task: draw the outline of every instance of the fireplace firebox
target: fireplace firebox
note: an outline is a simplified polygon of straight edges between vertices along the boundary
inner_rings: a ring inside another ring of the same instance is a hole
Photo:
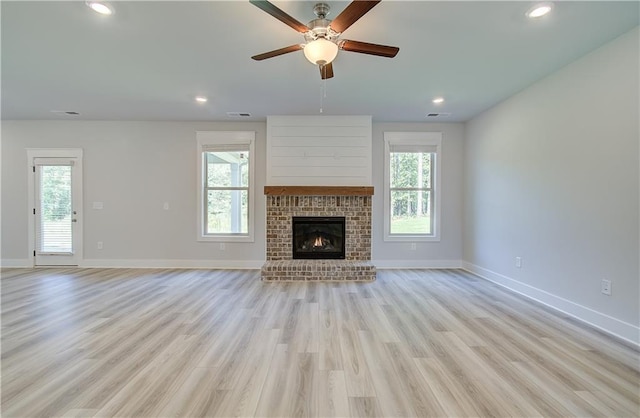
[[[345,259],[345,217],[294,217],[292,219],[293,240],[292,244],[293,252],[292,259]]]

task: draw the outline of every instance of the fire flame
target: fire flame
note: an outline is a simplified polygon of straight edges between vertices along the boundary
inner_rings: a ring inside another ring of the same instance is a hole
[[[321,237],[317,236],[319,237],[316,237],[314,242],[313,245],[315,247],[322,247],[323,244],[322,241]]]

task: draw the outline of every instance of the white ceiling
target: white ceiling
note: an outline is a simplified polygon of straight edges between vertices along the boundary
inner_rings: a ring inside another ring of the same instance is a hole
[[[226,112],[249,112],[252,116],[241,120],[264,120],[266,115],[319,114],[322,98],[323,114],[370,114],[376,122],[465,121],[639,24],[639,1],[556,2],[552,14],[535,21],[525,18],[525,12],[535,3],[527,1],[493,2],[478,1],[464,2],[400,1],[384,0],[347,30],[341,38],[398,46],[401,52],[393,59],[341,51],[334,63],[335,77],[322,83],[318,70],[305,59],[301,51],[258,62],[250,56],[304,41],[300,34],[246,1],[185,1],[112,1],[116,13],[110,17],[96,15],[81,1],[1,2],[1,67],[2,119],[149,120],[212,121],[239,120],[228,116]],[[313,18],[313,1],[276,1],[272,3],[305,24]],[[328,1],[332,8],[329,18],[335,18],[348,3]],[[434,119],[425,117],[428,112],[450,112],[451,116]],[[206,95],[210,100],[204,105],[195,104],[195,95]],[[441,106],[430,103],[436,95],[447,99]],[[78,116],[55,114],[53,110],[80,112]],[[326,86],[326,99],[320,95]]]

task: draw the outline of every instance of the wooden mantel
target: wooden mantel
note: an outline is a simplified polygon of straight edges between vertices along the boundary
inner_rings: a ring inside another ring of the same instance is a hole
[[[281,196],[364,196],[372,196],[374,193],[374,188],[369,186],[264,186],[264,195]]]

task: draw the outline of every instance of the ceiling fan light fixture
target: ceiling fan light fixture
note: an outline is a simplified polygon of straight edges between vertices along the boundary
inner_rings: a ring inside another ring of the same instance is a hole
[[[318,38],[306,44],[303,50],[305,56],[313,65],[325,65],[331,63],[336,58],[338,51],[338,45],[323,38]]]

